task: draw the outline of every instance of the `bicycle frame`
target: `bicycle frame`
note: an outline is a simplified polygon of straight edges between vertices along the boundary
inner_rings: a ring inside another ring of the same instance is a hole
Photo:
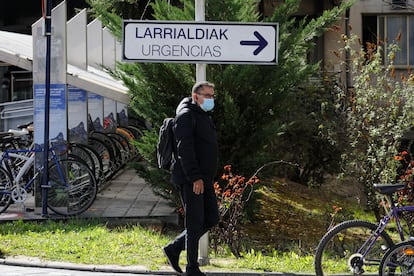
[[[391,204],[391,208],[390,212],[383,217],[378,224],[378,228],[371,234],[368,240],[364,242],[364,243],[361,247],[356,253],[361,254],[364,259],[370,251],[375,243],[390,221],[394,219],[397,226],[397,230],[401,241],[404,241],[405,239],[403,231],[398,214],[405,212],[414,212],[414,206],[396,206],[394,201],[391,196],[387,196]]]
[[[22,194],[21,189],[23,188],[25,191],[31,187],[35,181],[37,177],[43,169],[43,167],[39,168],[35,173],[27,182],[24,186],[21,186],[21,179],[26,175],[30,168],[34,165],[35,159],[35,153],[43,152],[43,148],[34,148],[32,149],[24,149],[18,150],[12,149],[4,151],[1,156],[0,161],[5,168],[10,174],[12,178],[13,182],[13,186],[10,192],[11,194],[13,190],[17,191],[17,195],[20,199],[16,200],[16,197],[15,200],[17,202],[24,202],[25,199]],[[18,171],[17,175],[12,175],[12,170],[5,161],[11,158],[16,158],[24,161],[24,165]],[[57,166],[58,172],[60,177],[65,185],[65,186],[69,186],[64,177],[62,169],[58,163],[59,160],[55,151],[51,146],[48,151],[52,154],[48,161],[53,161]],[[42,198],[42,204],[47,204],[47,198]],[[42,185],[41,188],[49,188],[48,184],[46,185]]]

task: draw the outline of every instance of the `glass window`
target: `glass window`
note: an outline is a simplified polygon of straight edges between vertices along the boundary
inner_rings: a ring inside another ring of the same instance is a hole
[[[407,20],[406,16],[388,16],[387,18],[386,31],[386,35],[385,40],[389,43],[393,43],[399,45],[400,49],[396,54],[394,62],[395,65],[406,65],[408,61],[407,56]]]
[[[387,56],[389,49],[386,48],[392,43],[397,44],[400,49],[396,54],[394,61],[394,65],[400,65],[405,66],[414,64],[414,16],[410,15],[388,15],[378,17],[378,34],[379,38],[385,42],[385,55]]]
[[[32,73],[27,71],[12,71],[11,74],[11,91],[12,101],[18,101],[22,100],[31,99],[33,98],[33,84]]]
[[[412,44],[414,41],[414,16],[409,16],[409,31],[408,29],[409,35],[409,40],[408,38],[409,44],[408,46],[409,50],[409,64],[412,65],[414,64],[414,45],[410,45],[410,41]]]

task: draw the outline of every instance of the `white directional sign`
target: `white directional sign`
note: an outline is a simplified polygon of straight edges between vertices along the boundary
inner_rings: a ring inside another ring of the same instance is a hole
[[[277,64],[278,23],[265,24],[220,22],[177,22],[124,20],[123,25],[123,61],[155,62],[207,63],[273,64]]]

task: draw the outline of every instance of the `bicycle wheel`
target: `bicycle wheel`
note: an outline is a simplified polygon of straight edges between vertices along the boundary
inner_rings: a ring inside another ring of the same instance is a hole
[[[414,241],[406,241],[397,244],[390,248],[384,256],[381,262],[380,267],[379,274],[380,276],[384,275],[414,275]]]
[[[108,133],[107,135],[112,138],[116,141],[121,152],[121,156],[124,163],[131,159],[132,153],[132,151],[131,146],[129,142],[125,137],[120,134],[116,133]]]
[[[116,133],[120,135],[125,138],[129,146],[130,154],[130,158],[131,160],[135,158],[139,157],[139,153],[137,148],[134,144],[135,140],[135,137],[133,133],[129,129],[121,127],[118,127],[116,131]]]
[[[114,158],[116,169],[116,170],[120,169],[125,163],[124,160],[125,155],[122,154],[122,145],[114,138],[105,133],[94,131],[96,132],[91,132],[89,135],[89,139],[93,138],[99,140],[107,145],[111,150],[115,159]]]
[[[69,146],[69,150],[67,156],[70,157],[75,157],[82,160],[87,164],[94,174],[96,174],[95,169],[95,163],[92,157],[89,152],[80,147],[70,144]]]
[[[92,137],[89,137],[88,141],[88,145],[92,148],[99,154],[101,162],[102,162],[103,170],[104,177],[106,181],[108,180],[115,174],[116,170],[115,158],[112,151],[108,145],[100,140]]]
[[[341,273],[341,275],[358,275],[364,272],[371,272],[378,273],[380,262],[386,250],[392,246],[393,242],[387,233],[383,231],[367,254],[363,258],[361,248],[365,251],[368,244],[363,244],[369,240],[374,231],[377,229],[377,225],[366,221],[358,220],[352,220],[340,223],[325,234],[317,246],[315,257],[315,271],[317,276],[336,274]]]
[[[103,164],[101,158],[98,153],[90,146],[85,144],[75,143],[74,143],[70,145],[72,145],[77,148],[81,148],[83,150],[87,152],[92,159],[94,164],[94,168],[96,180],[97,181],[98,189],[99,191],[99,187],[103,185],[105,182],[104,172],[103,168]]]
[[[13,183],[11,178],[9,174],[6,170],[1,167],[0,168],[0,213],[4,212],[8,208],[12,201],[11,191],[12,183]]]
[[[49,176],[50,188],[48,188],[47,206],[55,213],[66,216],[78,215],[87,210],[93,203],[96,197],[97,191],[97,187],[94,175],[87,164],[79,160],[69,159],[65,159],[52,164],[49,169]]]

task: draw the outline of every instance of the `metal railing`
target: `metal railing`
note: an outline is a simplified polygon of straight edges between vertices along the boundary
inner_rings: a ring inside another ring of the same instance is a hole
[[[12,102],[0,103],[0,130],[5,131],[11,128],[16,128],[17,125],[26,123],[29,121],[33,121],[34,109],[33,104],[33,99],[17,101]]]

